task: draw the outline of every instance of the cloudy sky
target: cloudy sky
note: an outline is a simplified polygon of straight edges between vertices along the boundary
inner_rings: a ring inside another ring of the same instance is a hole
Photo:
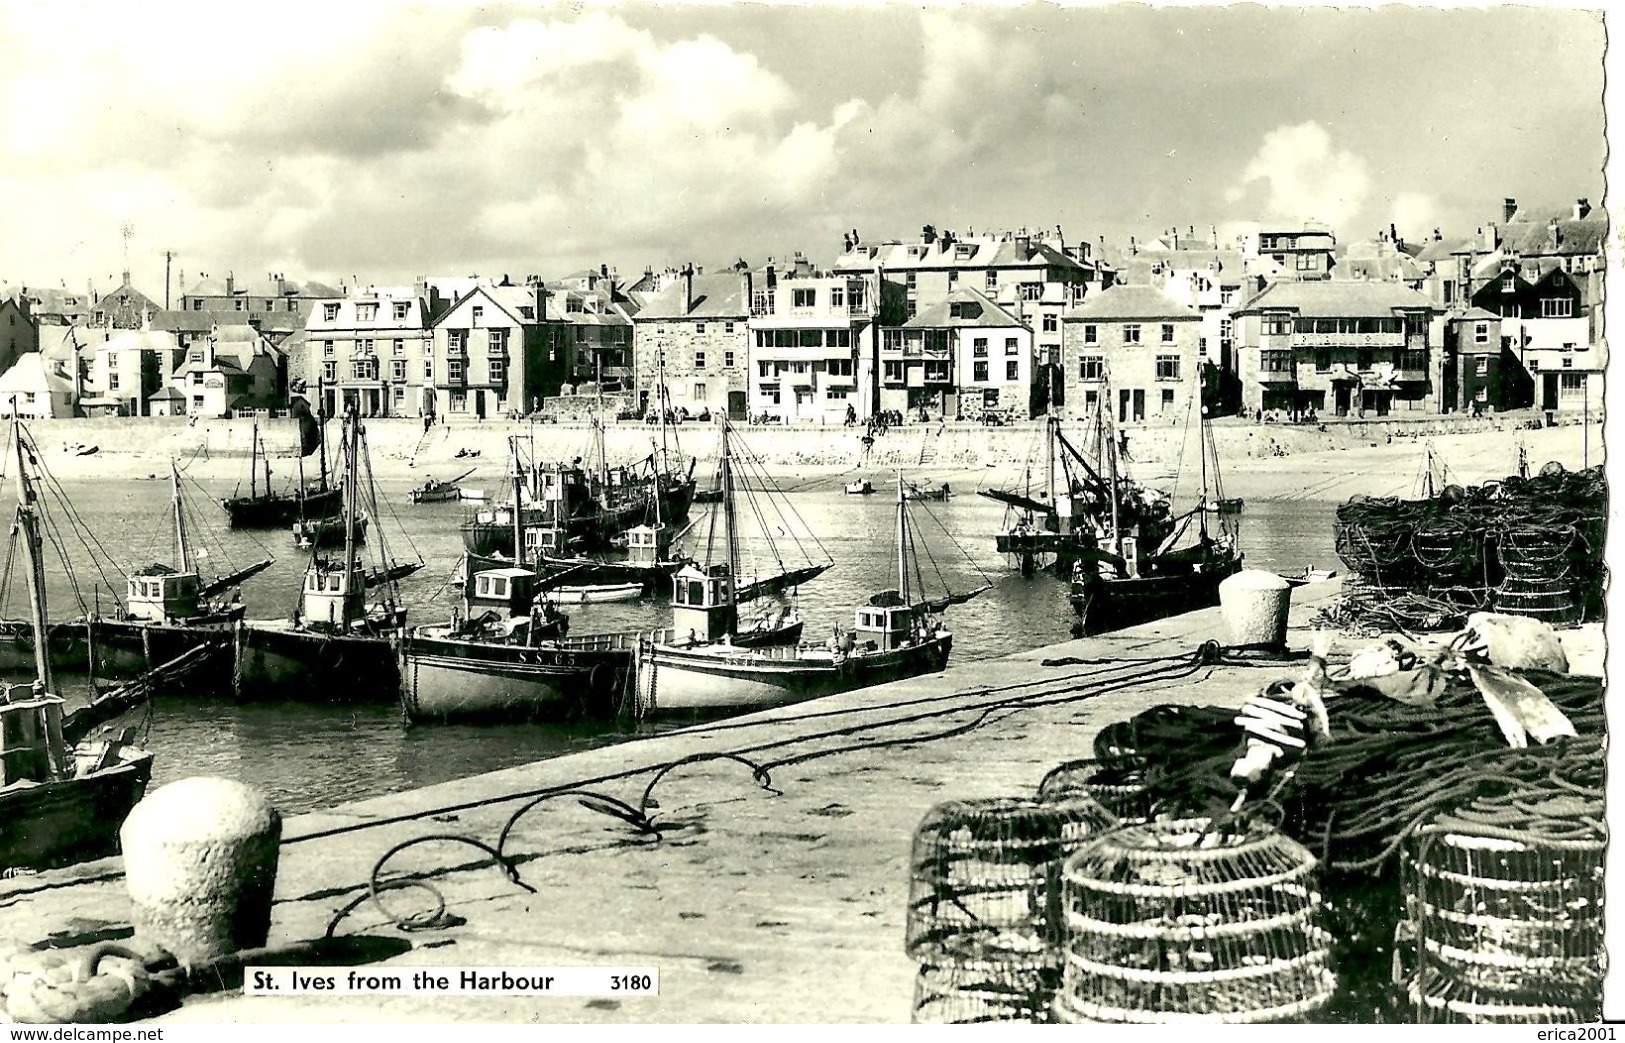
[[[179,276],[270,273],[386,283],[424,274],[560,274],[604,262],[625,273],[685,261],[711,265],[800,251],[827,263],[849,227],[871,240],[917,235],[919,228],[1063,227],[1068,239],[1156,234],[1167,227],[1321,219],[1350,239],[1395,222],[1406,235],[1471,230],[1498,213],[1502,196],[1554,206],[1603,193],[1602,20],[1579,10],[1296,10],[1116,7],[471,6],[289,1],[263,5],[85,4],[0,0],[0,102],[10,117],[0,129],[1,283],[116,282],[126,224],[136,285],[161,299],[166,249]]]

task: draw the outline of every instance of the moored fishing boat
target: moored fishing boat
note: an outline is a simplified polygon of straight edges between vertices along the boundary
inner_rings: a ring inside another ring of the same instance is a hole
[[[988,588],[934,602],[917,597],[911,583],[912,540],[902,482],[899,477],[897,503],[898,587],[877,593],[856,609],[853,628],[822,645],[807,644],[743,647],[725,635],[721,641],[671,640],[686,628],[695,636],[714,626],[713,618],[728,607],[729,573],[719,565],[697,575],[679,573],[672,631],[654,635],[639,647],[636,706],[642,715],[688,711],[755,708],[786,704],[938,671],[945,667],[952,647],[952,634],[937,614],[950,603],[960,603]]]
[[[382,533],[373,543],[383,564],[371,574],[360,563],[352,524],[360,508],[359,467],[365,456],[364,432],[354,412],[346,418],[344,495],[347,526],[343,557],[331,561],[315,553],[304,575],[300,610],[290,620],[256,620],[240,623],[236,631],[235,694],[242,700],[291,700],[330,703],[393,701],[399,681],[391,638],[404,624],[406,610],[399,608],[394,579],[422,564],[391,563]],[[367,605],[369,587],[381,586],[385,597],[376,605]],[[371,495],[371,506],[376,509],[376,495]]]
[[[422,485],[409,490],[408,495],[409,502],[413,504],[423,504],[455,501],[463,498],[463,492],[458,483],[474,473],[475,468],[470,468],[449,481],[439,481],[430,476]],[[479,498],[483,500],[483,493]]]
[[[83,729],[75,726],[74,715],[65,712],[65,701],[54,694],[54,676],[44,637],[36,640],[35,682],[30,696],[13,702],[9,688],[0,699],[0,871],[44,868],[102,857],[117,850],[119,828],[150,782],[153,755],[130,745],[124,732],[93,742],[86,731],[100,720],[90,716]],[[17,527],[24,540],[28,558],[31,622],[37,635],[44,635],[47,610],[39,521],[31,483],[26,473],[26,454],[20,422],[14,416],[12,428],[16,454]]]
[[[320,548],[325,549],[343,546],[347,532],[353,532],[356,541],[365,542],[370,518],[366,512],[358,512],[349,526],[341,516],[323,519],[302,519],[293,523],[292,534],[295,546],[304,549]]]
[[[1201,480],[1198,500],[1190,510],[1164,522],[1159,514],[1151,525],[1114,507],[1109,516],[1098,520],[1095,527],[1096,548],[1074,562],[1069,600],[1076,617],[1074,633],[1092,634],[1119,629],[1219,604],[1219,583],[1242,569],[1243,556],[1239,546],[1239,510],[1226,507],[1216,450],[1204,411],[1194,428],[1198,436]],[[1120,488],[1117,441],[1104,427],[1102,443],[1111,490]],[[1109,419],[1101,409],[1099,423],[1109,428]]]
[[[277,492],[272,489],[270,461],[261,440],[257,420],[252,428],[249,467],[250,489],[248,496],[235,495],[220,500],[233,528],[266,528],[286,526],[300,520],[326,518],[337,515],[342,510],[343,490],[329,485],[327,478],[326,455],[321,422],[310,415],[308,404],[300,394],[292,395],[300,422],[299,480],[296,486],[285,492]],[[319,482],[314,486],[306,484],[303,471],[303,457],[319,449],[321,458]],[[262,464],[264,475],[263,493],[258,483]]]

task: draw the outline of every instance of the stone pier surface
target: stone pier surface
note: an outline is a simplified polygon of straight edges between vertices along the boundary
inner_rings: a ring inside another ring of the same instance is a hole
[[[928,808],[942,800],[1032,793],[1045,772],[1061,761],[1089,756],[1098,729],[1163,702],[1236,706],[1267,681],[1299,672],[1300,664],[1204,667],[1191,675],[1068,700],[1061,677],[1079,684],[1143,672],[1224,636],[1217,608],[1126,630],[990,661],[958,662],[945,673],[590,751],[290,819],[285,824],[270,944],[319,939],[336,913],[362,895],[376,860],[394,845],[423,835],[458,835],[495,845],[506,821],[536,792],[575,784],[635,805],[657,767],[703,751],[734,751],[757,762],[802,758],[773,768],[769,793],[736,761],[714,760],[678,767],[657,784],[651,816],[665,831],[659,842],[570,798],[546,801],[519,820],[505,846],[534,895],[514,885],[475,847],[448,842],[416,845],[390,861],[386,873],[415,872],[440,891],[460,924],[404,934],[368,902],[346,916],[335,931],[410,940],[414,949],[368,970],[409,974],[416,967],[525,968],[586,965],[659,968],[660,995],[619,998],[492,996],[195,996],[161,1023],[389,1022],[802,1023],[909,1021],[915,968],[903,952],[910,840]],[[115,937],[131,918],[118,859],[0,883],[0,909],[10,938],[22,943]],[[1289,646],[1307,646],[1306,624],[1340,585],[1334,581],[1294,589]],[[426,893],[402,889],[383,896],[399,915],[433,907]],[[995,699],[1038,693],[1036,706],[980,711]],[[880,722],[928,713],[936,716],[883,727]],[[1045,667],[1059,657],[1085,662]]]

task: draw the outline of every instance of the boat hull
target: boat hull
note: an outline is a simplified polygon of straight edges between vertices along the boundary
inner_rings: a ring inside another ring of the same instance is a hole
[[[152,772],[152,753],[129,751],[122,762],[81,777],[65,779],[30,787],[12,787],[0,793],[0,870],[21,868],[44,869],[105,857],[119,851],[119,830],[130,811],[144,794]]]
[[[944,670],[951,650],[952,634],[943,635],[899,649],[839,656],[818,648],[784,649],[771,655],[764,650],[730,655],[712,650],[692,650],[652,644],[640,649],[638,669],[638,706],[643,715],[700,710],[769,708]]]
[[[233,528],[267,528],[287,526],[302,518],[327,518],[342,513],[342,490],[337,487],[323,490],[308,491],[302,495],[286,495],[276,494],[222,499],[221,503],[229,517]]]
[[[618,710],[627,677],[633,666],[635,639],[545,642],[533,647],[488,643],[416,633],[400,639],[400,697],[407,719],[418,724],[460,721],[533,720],[561,721],[614,716]]]
[[[1219,604],[1219,584],[1242,569],[1242,555],[1236,554],[1205,563],[1201,570],[1130,578],[1111,578],[1090,574],[1074,579],[1070,600],[1078,620],[1073,629],[1080,634],[1091,635],[1129,627]]]
[[[327,704],[384,703],[397,699],[399,676],[396,657],[388,636],[365,634],[341,635],[247,623],[238,630],[234,685],[236,697],[244,701],[295,701]]]
[[[425,504],[457,501],[463,498],[459,487],[452,485],[445,485],[427,489],[417,488],[409,491],[409,501],[413,504]]]
[[[204,661],[186,672],[184,677],[166,680],[165,694],[231,694],[233,673],[233,641],[232,620],[223,620],[215,624],[167,624],[117,620],[97,620],[94,629],[99,674],[121,679],[136,678],[199,647],[209,647],[210,653]]]
[[[16,620],[0,620],[0,675],[14,679],[21,677],[32,678],[36,673],[35,644],[31,622]],[[90,659],[86,625],[83,621],[49,623],[47,629],[50,660],[54,670],[75,673],[89,672]]]

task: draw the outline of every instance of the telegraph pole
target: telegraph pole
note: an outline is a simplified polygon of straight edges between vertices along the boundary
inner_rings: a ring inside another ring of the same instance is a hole
[[[171,289],[170,270],[171,262],[174,256],[173,252],[165,250],[165,285],[164,306],[166,311],[171,309]]]

